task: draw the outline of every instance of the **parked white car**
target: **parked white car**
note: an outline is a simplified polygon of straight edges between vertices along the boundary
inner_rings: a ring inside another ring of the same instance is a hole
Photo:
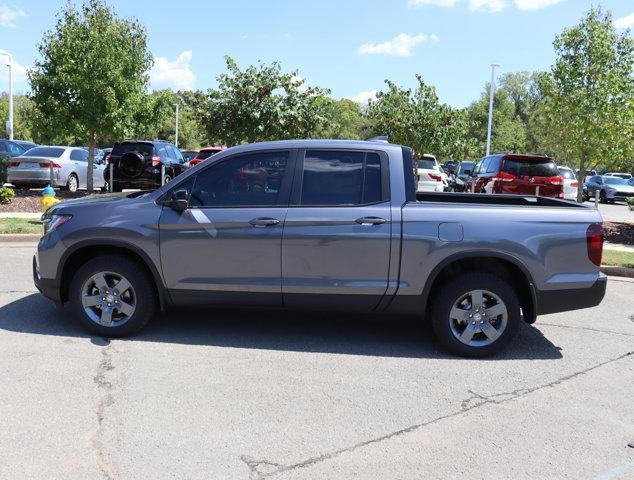
[[[629,180],[633,178],[632,174],[628,173],[616,172],[612,172],[604,174],[604,176],[613,176],[622,178],[629,181]]]
[[[50,184],[54,187],[58,187],[73,192],[81,188],[86,188],[87,180],[87,169],[88,151],[79,147],[57,146],[37,146],[16,157],[12,158],[7,173],[7,181],[17,187],[42,187]],[[103,175],[104,166],[102,162],[95,162],[93,169],[93,188],[104,188],[106,184]],[[53,178],[51,182],[51,163],[53,168]]]
[[[434,155],[424,154],[421,159],[416,159],[415,162],[418,180],[417,185],[417,191],[424,192],[441,192],[445,190],[445,186],[448,186],[448,177],[442,170]],[[443,183],[443,174],[445,178]]]
[[[569,200],[576,201],[577,199],[578,180],[576,176],[575,171],[569,167],[565,166],[558,167],[559,172],[563,179],[563,190],[565,200]]]

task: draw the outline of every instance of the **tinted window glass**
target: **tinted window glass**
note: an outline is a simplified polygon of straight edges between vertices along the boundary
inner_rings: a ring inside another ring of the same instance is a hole
[[[210,150],[205,150],[198,152],[198,153],[195,158],[198,159],[204,160],[208,158],[212,155],[216,153],[218,153],[218,151]]]
[[[190,198],[190,206],[198,207],[273,206],[277,204],[283,176],[288,163],[289,151],[248,154],[234,157],[206,169],[198,174]]]
[[[57,158],[61,157],[65,150],[64,148],[60,147],[36,147],[27,151],[28,156],[43,157],[48,157]]]
[[[604,177],[604,183],[614,185],[626,185],[628,184],[627,180],[620,177],[613,176],[615,177]]]
[[[148,157],[153,155],[153,144],[145,142],[123,142],[114,146],[112,151],[112,155],[116,156],[120,156],[128,152],[134,152],[139,153],[144,156]]]
[[[503,171],[518,176],[543,177],[548,177],[559,176],[559,172],[556,165],[551,159],[545,158],[532,158],[528,159],[512,158],[506,158],[504,161]]]
[[[432,160],[421,159],[417,160],[416,161],[417,168],[422,169],[435,169],[436,163],[436,162]]]
[[[468,171],[472,171],[473,167],[473,162],[461,162],[459,168],[458,174],[465,174],[465,171],[470,170]]]
[[[79,150],[72,150],[70,154],[70,159],[76,161],[81,161],[82,159],[81,155]]]
[[[494,173],[498,171],[500,166],[501,161],[500,157],[491,157],[489,161],[486,171],[488,173]]]
[[[379,155],[375,153],[370,153],[346,151],[307,151],[305,156],[301,198],[300,203],[304,205],[327,206],[338,205],[342,206],[365,204],[380,201],[382,197],[381,182],[381,168]]]
[[[564,168],[559,168],[558,170],[561,176],[565,179],[570,179],[574,180],[576,179],[576,175],[575,174],[572,170]]]
[[[481,174],[482,174],[486,173],[491,159],[489,158],[485,158],[480,165],[479,171],[476,173]]]
[[[600,176],[594,176],[590,178],[590,182],[597,183],[602,183],[602,180]]]

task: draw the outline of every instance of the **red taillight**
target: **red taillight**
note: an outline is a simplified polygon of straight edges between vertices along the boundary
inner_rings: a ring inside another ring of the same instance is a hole
[[[111,153],[108,153],[104,158],[104,164],[107,165],[109,164],[110,156],[111,158]]]
[[[10,167],[18,167],[20,163],[21,162],[10,162]]]
[[[496,177],[491,180],[495,181],[508,182],[515,180],[519,177],[515,175],[507,172],[502,171],[498,172]]]
[[[442,179],[440,175],[432,174],[433,173],[428,173],[428,176],[433,180],[438,182],[442,181]]]
[[[39,165],[42,168],[50,168],[51,164],[48,162],[40,162]],[[54,162],[52,162],[52,167],[58,169],[62,166]]]
[[[194,158],[189,162],[190,168],[193,167],[198,164],[202,162],[202,161],[203,160]]]
[[[602,259],[603,243],[604,239],[603,232],[603,227],[602,223],[591,223],[587,230],[587,247],[588,257],[595,265],[600,266]]]
[[[161,165],[161,161],[160,156],[154,155],[152,158],[152,165],[153,167],[157,167]]]
[[[570,185],[571,187],[578,188],[578,184],[579,185],[577,181],[573,182]]]
[[[559,176],[553,176],[555,177],[550,177],[545,180],[546,183],[553,185],[563,185],[563,177]]]

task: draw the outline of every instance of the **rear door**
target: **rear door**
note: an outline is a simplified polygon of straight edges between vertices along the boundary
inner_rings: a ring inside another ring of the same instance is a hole
[[[171,295],[176,300],[184,299],[188,302],[249,304],[276,306],[282,306],[281,283],[281,263],[282,233],[287,211],[292,179],[294,150],[276,150],[235,155],[208,166],[196,175],[175,186],[173,190],[184,189],[189,193],[189,208],[182,213],[164,206],[160,221],[160,251],[163,274]]]
[[[389,175],[387,157],[381,151],[321,150],[301,151],[293,186],[293,192],[284,230],[282,246],[282,288],[285,306],[350,307],[370,311],[377,305],[387,289],[392,225],[389,198]]]
[[[559,174],[556,164],[548,157],[530,157],[526,158],[509,156],[504,158],[501,171],[505,174],[505,181],[501,182],[502,193],[518,194],[523,195],[534,195],[538,194],[542,196],[557,197],[563,193],[563,181]]]
[[[69,169],[65,173],[69,174],[73,172],[77,175],[80,188],[85,188],[87,184],[87,152],[82,149],[72,149],[70,153],[69,160]],[[63,177],[67,179],[67,176]]]

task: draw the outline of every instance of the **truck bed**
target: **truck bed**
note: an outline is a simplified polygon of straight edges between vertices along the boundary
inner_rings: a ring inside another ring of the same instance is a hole
[[[484,194],[462,193],[436,192],[416,192],[416,202],[453,203],[493,205],[526,206],[544,207],[548,206],[552,207],[569,208],[589,208],[585,206],[577,203],[553,198],[538,196],[506,195],[500,194],[492,195]]]

